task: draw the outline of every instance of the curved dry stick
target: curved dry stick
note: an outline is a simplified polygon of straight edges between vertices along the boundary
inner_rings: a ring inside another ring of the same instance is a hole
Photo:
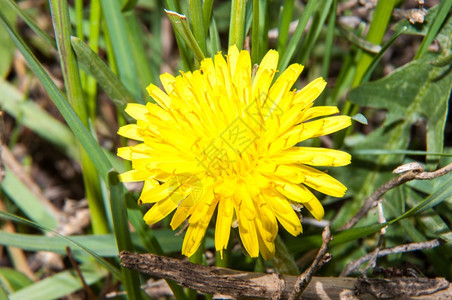
[[[294,285],[293,290],[289,296],[288,300],[294,300],[299,299],[302,295],[304,291],[310,283],[314,273],[322,266],[326,263],[332,258],[331,254],[325,252],[328,250],[329,243],[332,239],[330,230],[329,226],[326,226],[322,234],[322,245],[318,252],[316,257],[310,267],[301,274],[298,278]]]
[[[351,218],[346,224],[342,226],[339,230],[344,230],[349,229],[355,225],[371,208],[373,208],[377,200],[378,200],[388,191],[400,185],[412,180],[430,180],[447,174],[452,172],[452,163],[444,167],[433,172],[424,172],[423,169],[417,169],[411,170],[392,179],[381,186],[368,198],[366,200],[361,208],[356,215]]]
[[[377,258],[385,256],[391,254],[399,253],[403,253],[422,250],[434,248],[440,245],[440,241],[438,239],[434,239],[426,242],[410,243],[389,248],[381,249],[376,253],[373,252],[365,255],[356,260],[349,263],[340,274],[341,277],[347,276],[359,268],[359,266],[368,261],[374,258],[375,254]]]

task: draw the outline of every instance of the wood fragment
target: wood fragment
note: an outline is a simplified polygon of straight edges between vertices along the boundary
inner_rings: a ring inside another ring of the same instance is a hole
[[[437,278],[433,279],[425,278],[400,277],[396,278],[392,278],[388,279],[384,278],[375,278],[371,279],[367,278],[359,278],[355,284],[358,293],[363,294],[368,293],[380,299],[388,299],[400,297],[406,298],[406,297],[430,295],[438,291],[443,290],[449,287],[449,282],[443,278]]]
[[[287,300],[289,291],[286,287],[286,282],[292,282],[292,287],[297,277],[291,276],[293,280],[285,279],[275,274],[251,273],[216,267],[210,267],[196,264],[167,257],[150,254],[138,254],[122,251],[119,256],[121,260],[121,265],[127,268],[135,269],[146,274],[172,280],[183,286],[193,289],[206,294],[218,294],[230,296],[237,298],[247,297],[256,298],[277,299],[285,295]]]
[[[177,259],[150,254],[139,254],[123,251],[119,255],[123,267],[135,269],[146,274],[172,280],[183,286],[192,288],[202,293],[216,295],[223,295],[235,299],[253,298],[276,299],[288,299],[298,278],[294,276],[245,272],[216,267],[201,266]],[[346,277],[313,277],[303,293],[301,299],[375,299],[374,295],[365,288],[362,279]],[[400,283],[406,287],[411,286],[414,290],[402,298],[404,299],[452,299],[452,286],[445,279],[439,278],[433,279],[421,278],[399,279],[391,283],[392,279],[385,279],[388,284]],[[373,284],[373,279],[367,279],[367,283]],[[354,286],[358,284],[360,291]],[[374,291],[379,290],[374,287]]]

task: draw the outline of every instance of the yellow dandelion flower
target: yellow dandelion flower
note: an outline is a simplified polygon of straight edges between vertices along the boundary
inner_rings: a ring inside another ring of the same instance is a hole
[[[183,73],[176,77],[166,73],[160,76],[164,91],[152,84],[146,89],[157,104],[129,104],[125,111],[138,122],[121,127],[117,134],[141,142],[134,146],[120,148],[117,155],[132,162],[133,170],[119,175],[123,182],[144,181],[140,202],[154,204],[143,218],[149,225],[158,222],[175,210],[170,224],[174,230],[187,219],[189,225],[184,238],[182,253],[187,256],[194,254],[201,242],[212,217],[216,210],[215,248],[222,253],[229,243],[231,225],[236,224],[244,247],[251,257],[257,257],[260,252],[265,259],[271,258],[275,251],[274,240],[278,230],[278,222],[290,233],[295,236],[302,232],[301,222],[290,204],[301,204],[318,220],[324,216],[323,207],[311,190],[337,197],[345,195],[346,187],[332,177],[312,166],[343,166],[350,163],[350,155],[342,151],[320,148],[296,146],[299,142],[335,132],[351,125],[349,116],[326,116],[338,113],[338,108],[330,106],[313,107],[314,100],[321,94],[326,84],[322,78],[316,79],[299,91],[290,90],[304,67],[298,64],[290,65],[272,85],[278,61],[278,53],[271,49],[264,57],[253,78],[249,51],[240,51],[233,45],[225,58],[221,53],[203,60],[199,70]]]

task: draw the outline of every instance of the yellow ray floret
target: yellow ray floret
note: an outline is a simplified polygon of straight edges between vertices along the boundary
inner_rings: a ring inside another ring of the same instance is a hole
[[[240,51],[233,45],[226,56],[220,53],[201,62],[199,70],[178,75],[162,74],[160,78],[163,90],[151,83],[146,89],[156,103],[129,104],[125,111],[138,122],[120,127],[118,134],[135,141],[130,146],[118,148],[118,156],[131,161],[133,170],[120,174],[120,180],[126,182],[145,181],[139,201],[152,206],[143,218],[150,225],[158,222],[173,213],[170,225],[174,230],[188,220],[182,251],[183,255],[192,256],[197,250],[216,211],[215,238],[215,249],[221,253],[228,247],[231,227],[236,223],[243,247],[250,256],[257,257],[260,253],[264,259],[271,258],[275,252],[274,241],[278,231],[278,223],[294,237],[302,232],[301,221],[291,205],[299,203],[315,218],[319,220],[324,216],[324,209],[312,190],[335,197],[343,197],[347,188],[331,176],[313,167],[337,167],[349,164],[351,159],[349,153],[331,149],[300,146],[296,144],[305,140],[333,133],[349,126],[352,120],[347,116],[337,116],[338,110],[335,106],[313,107],[313,103],[325,88],[326,82],[321,78],[316,79],[297,92],[293,87],[303,69],[300,64],[293,64],[285,70],[277,70],[278,52],[271,50],[265,55],[253,76],[249,51]],[[278,79],[273,83],[274,77],[280,72]]]

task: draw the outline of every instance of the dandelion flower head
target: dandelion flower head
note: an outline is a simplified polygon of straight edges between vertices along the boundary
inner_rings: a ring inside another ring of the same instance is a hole
[[[326,82],[320,77],[298,91],[292,88],[304,67],[298,64],[292,64],[272,83],[277,70],[278,53],[271,49],[261,61],[257,71],[253,75],[249,51],[240,51],[233,45],[226,56],[219,53],[213,58],[205,58],[200,65],[200,69],[193,72],[183,72],[175,77],[166,73],[160,76],[163,90],[152,84],[146,89],[156,103],[138,104],[129,104],[125,111],[138,122],[120,127],[118,134],[137,141],[136,145],[119,148],[117,155],[132,162],[132,170],[119,175],[122,182],[145,181],[139,202],[154,204],[143,217],[147,224],[155,224],[174,211],[170,225],[175,230],[188,218],[188,225],[181,252],[188,257],[196,252],[216,210],[215,237],[215,248],[222,253],[229,243],[231,227],[236,223],[242,244],[251,257],[257,257],[260,253],[266,259],[273,257],[275,250],[274,240],[278,230],[278,222],[294,237],[302,232],[301,222],[293,208],[293,204],[304,207],[319,221],[324,215],[323,207],[311,190],[342,198],[347,188],[328,174],[315,168],[316,166],[335,167],[350,164],[350,155],[341,151],[316,147],[303,147],[296,144],[308,139],[332,133],[351,125],[350,117],[338,115],[338,107],[330,106],[313,107],[313,102],[325,88]]]

